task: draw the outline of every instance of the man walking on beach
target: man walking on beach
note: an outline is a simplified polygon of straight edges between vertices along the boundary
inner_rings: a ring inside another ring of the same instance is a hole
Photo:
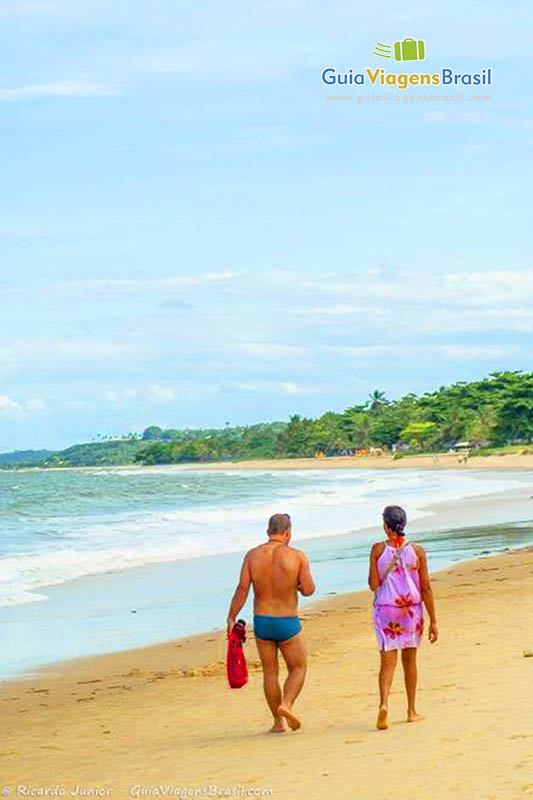
[[[301,632],[302,627],[298,615],[298,591],[304,596],[312,595],[315,589],[308,558],[304,553],[289,546],[291,535],[291,520],[289,514],[274,514],[269,520],[267,532],[269,540],[246,553],[241,570],[239,582],[232,599],[227,621],[228,636],[240,611],[246,601],[251,584],[254,592],[254,633],[263,671],[265,697],[274,719],[271,733],[281,733],[285,731],[285,719],[292,730],[301,728],[301,722],[293,711],[293,705],[304,684],[307,663],[306,651]],[[282,691],[279,683],[278,648],[284,659],[289,672]]]

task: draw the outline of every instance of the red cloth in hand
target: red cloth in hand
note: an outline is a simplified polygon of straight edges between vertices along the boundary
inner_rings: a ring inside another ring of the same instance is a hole
[[[227,655],[226,664],[228,681],[231,688],[241,688],[248,682],[248,674],[246,658],[244,653],[243,644],[246,639],[246,630],[245,623],[240,620],[234,626],[228,638]]]

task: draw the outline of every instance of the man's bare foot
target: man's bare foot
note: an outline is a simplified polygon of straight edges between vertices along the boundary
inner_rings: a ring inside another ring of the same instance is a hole
[[[408,711],[407,718],[407,722],[416,722],[421,721],[425,719],[425,716],[417,713],[413,711]]]
[[[388,709],[381,707],[378,712],[378,714],[376,722],[376,726],[378,730],[384,730],[388,729]]]
[[[285,724],[283,719],[282,719],[275,721],[272,727],[269,731],[269,733],[282,733],[286,732],[286,729]]]
[[[278,716],[282,717],[286,719],[290,728],[294,731],[298,730],[301,726],[301,722],[297,716],[289,709],[282,705],[280,705],[277,711]]]

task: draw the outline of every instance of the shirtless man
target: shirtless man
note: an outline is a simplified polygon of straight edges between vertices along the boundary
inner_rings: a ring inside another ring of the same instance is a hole
[[[304,596],[311,596],[315,590],[308,559],[304,553],[289,546],[291,535],[291,522],[289,514],[275,514],[270,518],[267,531],[268,541],[252,549],[246,554],[241,570],[239,582],[232,599],[227,620],[227,629],[229,635],[241,609],[246,601],[251,584],[254,592],[254,632],[263,670],[264,693],[274,720],[271,732],[280,733],[285,732],[285,719],[292,730],[301,728],[301,722],[293,711],[293,705],[303,686],[306,672],[306,651],[301,633],[302,628],[298,615],[298,591]],[[288,672],[282,693],[279,683],[278,648],[284,658]]]

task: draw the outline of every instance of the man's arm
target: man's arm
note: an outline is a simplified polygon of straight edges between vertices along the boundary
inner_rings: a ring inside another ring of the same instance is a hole
[[[238,615],[247,600],[251,582],[251,574],[247,554],[243,562],[240,575],[239,582],[233,596],[228,614],[227,623],[227,628],[228,636],[231,631]]]
[[[380,543],[377,543],[372,546],[370,554],[369,568],[368,585],[371,591],[375,591],[380,585],[380,578],[377,563],[380,553]]]
[[[427,564],[427,559],[425,551],[421,546],[417,545],[415,549],[419,560],[419,570],[421,597],[429,616],[429,640],[432,644],[438,640],[438,632],[435,608],[434,599]]]
[[[298,578],[298,583],[297,590],[304,596],[311,596],[315,591],[315,584],[311,574],[309,559],[302,551],[300,554],[300,564]]]

